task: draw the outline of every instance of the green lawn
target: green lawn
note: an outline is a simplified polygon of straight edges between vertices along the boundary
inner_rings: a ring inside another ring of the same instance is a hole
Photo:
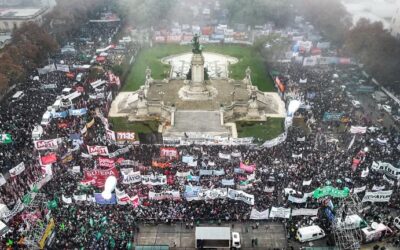
[[[251,46],[239,45],[219,45],[203,44],[203,51],[219,53],[232,56],[239,59],[238,63],[230,66],[230,77],[234,79],[243,79],[245,76],[245,71],[248,66],[250,66],[252,73],[252,82],[262,91],[274,91],[273,80],[268,76],[268,72],[265,68],[263,60],[260,54]],[[157,45],[151,48],[144,49],[139,53],[137,58],[122,90],[123,91],[134,91],[144,84],[145,78],[145,70],[147,66],[151,67],[153,79],[162,79],[168,76],[170,68],[169,66],[161,63],[161,59],[167,56],[191,51],[191,46],[188,45],[184,46],[173,44],[168,44],[166,45]]]
[[[273,139],[279,135],[284,132],[284,118],[267,118],[269,119],[265,122],[242,121],[236,122],[237,130],[239,138],[248,137],[253,137],[262,141]]]
[[[150,121],[133,122],[129,122],[126,117],[109,117],[110,122],[113,126],[113,130],[117,132],[135,132],[136,134],[143,133],[143,134],[156,133],[158,132],[158,127],[160,123],[157,121],[148,120]]]

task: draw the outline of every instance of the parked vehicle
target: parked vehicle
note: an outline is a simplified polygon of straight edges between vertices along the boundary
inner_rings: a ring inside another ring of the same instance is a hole
[[[313,225],[314,226],[302,227],[304,228],[299,228],[297,232],[297,238],[300,242],[304,242],[316,240],[325,237],[325,233],[319,226]]]

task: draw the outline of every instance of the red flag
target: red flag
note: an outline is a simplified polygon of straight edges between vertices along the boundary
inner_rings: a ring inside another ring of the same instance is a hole
[[[41,165],[48,165],[56,162],[57,160],[56,154],[54,153],[52,153],[45,156],[42,156],[41,159]]]

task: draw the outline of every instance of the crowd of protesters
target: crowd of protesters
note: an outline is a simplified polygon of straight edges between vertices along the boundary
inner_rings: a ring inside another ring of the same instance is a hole
[[[287,85],[287,96],[302,100],[305,105],[295,114],[297,118],[304,121],[304,126],[297,124],[290,128],[285,141],[271,148],[248,145],[202,145],[168,146],[177,152],[173,157],[163,157],[162,151],[165,146],[127,143],[118,144],[106,135],[113,127],[106,119],[111,100],[120,86],[110,78],[109,71],[113,63],[107,60],[97,64],[104,69],[94,79],[90,79],[90,72],[83,72],[87,79],[80,82],[63,72],[56,71],[41,75],[34,80],[35,72],[24,86],[17,86],[17,90],[23,90],[25,94],[20,100],[7,100],[0,107],[0,132],[12,134],[13,143],[0,145],[0,160],[3,174],[24,161],[25,169],[7,180],[0,188],[0,204],[5,204],[11,211],[19,199],[23,199],[26,207],[31,204],[22,197],[31,191],[44,194],[49,203],[40,210],[41,214],[28,223],[23,223],[21,211],[7,221],[10,231],[1,238],[0,248],[24,246],[24,237],[31,238],[30,231],[33,224],[41,224],[43,232],[48,222],[47,215],[55,220],[55,235],[51,243],[55,249],[128,249],[133,247],[138,231],[137,223],[184,223],[188,228],[200,223],[249,222],[252,209],[261,211],[275,207],[316,209],[322,207],[322,201],[309,196],[303,204],[289,201],[285,189],[293,189],[292,196],[299,197],[327,185],[342,189],[346,187],[352,189],[366,186],[366,191],[370,191],[375,186],[385,186],[384,190],[394,190],[391,199],[384,205],[367,203],[371,209],[363,211],[362,217],[369,223],[373,221],[382,222],[394,230],[393,217],[400,208],[399,181],[390,177],[388,181],[379,173],[371,169],[372,162],[383,161],[397,167],[400,159],[399,148],[399,134],[395,128],[383,128],[359,134],[350,134],[351,125],[370,127],[377,126],[377,122],[361,109],[353,106],[341,87],[346,81],[344,75],[353,74],[352,69],[331,67],[322,68],[304,68],[293,63],[277,66]],[[88,198],[95,193],[101,193],[103,188],[83,183],[89,170],[105,168],[97,163],[101,157],[90,153],[87,146],[104,146],[111,153],[126,148],[110,161],[118,174],[117,189],[131,197],[138,197],[137,203],[102,205]],[[37,150],[32,141],[32,130],[38,125],[43,114],[66,86],[80,92],[79,96],[54,112],[59,113],[69,110],[87,110],[80,115],[53,118],[45,128],[40,140],[60,138],[56,149]],[[91,55],[110,44],[118,30],[118,26],[99,23],[82,29],[79,41],[74,44],[76,50]],[[254,205],[238,200],[219,198],[188,200],[184,195],[186,187],[198,186],[206,190],[226,188],[222,180],[233,180],[232,189],[239,189],[254,197]],[[143,176],[167,176],[167,182],[162,185],[151,185],[140,182],[132,184],[123,184],[123,168],[129,168]],[[299,216],[284,221],[292,238],[297,228],[311,223],[310,216]],[[91,62],[82,54],[60,55],[56,58],[67,65],[82,65]],[[179,198],[149,199],[149,192],[160,193],[173,190],[179,192]],[[325,112],[344,112],[340,120],[329,121],[323,120]],[[324,215],[319,215],[312,223],[320,225],[329,230]],[[224,171],[222,175],[201,175],[200,170]],[[97,80],[106,81],[100,92],[90,84]],[[37,191],[35,184],[49,174],[51,178]],[[57,158],[52,162],[50,171],[42,163],[54,154]],[[254,167],[253,171],[237,171],[241,164]],[[40,86],[51,83],[57,88],[43,90]],[[362,152],[362,159],[354,167],[353,160]],[[354,195],[359,203],[365,191]],[[191,163],[184,162],[182,157],[191,157]],[[71,199],[84,194],[87,199]],[[307,83],[299,84],[300,79],[307,79]],[[333,199],[334,204],[341,199]],[[190,173],[183,176],[177,173]],[[78,70],[69,73],[78,74]],[[125,167],[123,162],[130,162]],[[368,169],[368,175],[363,174]]]

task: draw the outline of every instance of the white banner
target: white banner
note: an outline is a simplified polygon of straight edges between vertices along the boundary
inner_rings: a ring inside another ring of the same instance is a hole
[[[368,192],[367,191],[365,195],[363,198],[362,202],[388,202],[393,192],[393,190],[388,190],[386,191]]]
[[[120,170],[122,175],[123,175],[123,184],[129,184],[138,183],[142,181],[142,180],[141,176],[140,171],[133,171],[133,169],[131,168],[125,168]]]
[[[392,165],[393,164],[378,161],[378,163],[374,162],[373,163],[371,167],[372,167],[372,170],[374,170],[378,172],[383,173],[389,176],[400,180],[400,168],[397,168]]]
[[[230,154],[226,154],[220,153],[218,154],[220,159],[224,159],[229,160],[231,159],[231,155]]]
[[[73,198],[69,197],[68,198],[63,195],[62,196],[62,201],[67,204],[71,204],[72,203],[72,199]]]
[[[160,193],[156,193],[151,191],[149,191],[149,197],[148,195],[149,200],[179,200],[181,199],[179,191],[164,191]]]
[[[34,141],[34,145],[36,150],[54,150],[58,148],[58,139],[53,139],[49,140],[40,140]]]
[[[130,149],[132,146],[130,145],[128,146],[117,150],[112,153],[110,153],[108,154],[109,158],[113,158],[125,153],[128,153]]]
[[[130,196],[129,195],[124,192],[126,191],[119,191],[116,187],[115,192],[117,200],[117,204],[121,205],[125,205],[129,203],[130,199]]]
[[[74,173],[80,173],[80,169],[81,171],[80,166],[73,166],[72,171]]]
[[[307,197],[298,198],[291,195],[289,195],[288,200],[294,203],[305,203],[307,201]]]
[[[274,192],[275,188],[274,186],[270,187],[266,186],[264,188],[264,192],[270,193]]]
[[[268,219],[269,217],[269,209],[267,209],[263,211],[260,212],[253,208],[251,211],[250,218],[252,220],[261,220]]]
[[[25,170],[25,166],[24,162],[22,162],[15,167],[9,170],[9,173],[11,177],[14,177],[20,174]]]
[[[4,185],[6,182],[5,178],[4,178],[3,174],[0,174],[0,186]]]
[[[233,189],[228,188],[228,198],[235,200],[239,200],[244,202],[250,205],[254,205],[254,195],[248,194],[242,191],[238,191]]]
[[[109,154],[107,146],[87,146],[88,152],[91,155],[97,155],[108,156]],[[112,158],[111,155],[110,158]]]
[[[76,195],[74,193],[73,197],[75,201],[85,201],[87,200],[87,196],[86,194]]]
[[[292,158],[302,158],[302,153],[298,154],[296,154],[292,153]]]
[[[186,177],[192,174],[190,173],[192,172],[188,171],[186,172],[177,172],[176,175],[178,177]]]
[[[395,183],[395,181],[389,179],[389,177],[388,179],[384,173],[383,178],[386,182],[388,182],[392,187]]]
[[[367,130],[367,127],[355,126],[351,126],[350,131],[350,133],[355,134],[365,134]]]
[[[307,181],[303,181],[302,185],[304,186],[308,186],[311,185],[312,179],[311,179]]]
[[[205,200],[225,198],[228,196],[227,188],[215,188],[211,189],[201,189],[198,193],[198,200]]]
[[[290,218],[291,213],[291,209],[290,208],[276,207],[271,207],[270,212],[270,213],[269,217],[272,218],[286,218],[286,219]]]
[[[152,186],[159,185],[166,185],[167,183],[167,179],[165,175],[156,175],[158,176],[150,175],[142,175],[142,184],[147,185],[154,185]]]
[[[366,170],[362,170],[361,176],[362,178],[366,178],[369,174],[369,169],[367,166]]]
[[[317,216],[318,212],[318,209],[311,209],[302,208],[298,209],[292,209],[291,215],[294,216]]]
[[[374,185],[372,189],[372,191],[380,191],[385,189],[385,185],[380,186]]]
[[[354,194],[360,193],[365,191],[366,190],[366,186],[361,186],[363,187],[354,188],[353,191]]]

